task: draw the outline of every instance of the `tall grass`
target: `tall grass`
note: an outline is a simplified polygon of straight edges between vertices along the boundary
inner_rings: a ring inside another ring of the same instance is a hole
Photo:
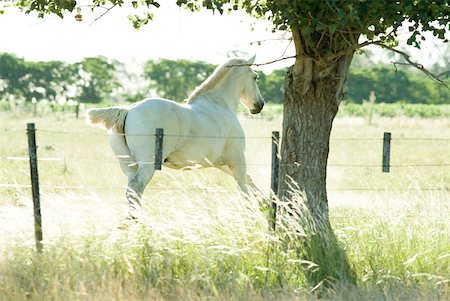
[[[25,247],[21,244],[6,248],[0,262],[0,295],[3,300],[140,300],[144,299],[199,300],[213,299],[250,300],[289,300],[293,298],[335,300],[447,300],[450,296],[450,226],[448,220],[450,205],[444,194],[435,196],[433,204],[425,204],[410,194],[402,196],[409,201],[400,209],[388,211],[379,209],[356,210],[352,207],[334,210],[331,219],[338,241],[335,247],[344,249],[355,276],[355,283],[343,281],[337,282],[330,278],[313,285],[309,280],[311,276],[325,269],[327,274],[341,274],[343,267],[337,262],[313,262],[312,257],[320,259],[320,250],[305,252],[305,246],[311,247],[317,234],[305,211],[299,216],[288,212],[295,204],[282,204],[284,214],[279,215],[278,230],[274,232],[267,231],[266,215],[259,210],[258,200],[244,200],[234,195],[224,195],[220,202],[227,202],[226,207],[209,200],[207,205],[199,206],[200,200],[186,201],[177,217],[172,204],[161,205],[156,211],[147,210],[147,218],[136,224],[119,225],[109,233],[92,233],[72,239],[66,236],[47,241],[43,254],[37,254],[32,247]]]
[[[450,300],[450,200],[448,190],[448,176],[442,168],[426,173],[427,169],[394,168],[391,175],[380,174],[379,168],[347,169],[342,171],[332,166],[329,171],[330,198],[330,218],[335,237],[330,239],[327,253],[323,253],[321,228],[312,222],[298,192],[293,195],[294,204],[280,203],[276,232],[268,230],[267,213],[259,198],[244,199],[237,193],[233,179],[213,170],[185,173],[166,171],[157,174],[144,195],[144,210],[140,223],[126,223],[121,219],[127,214],[122,186],[125,180],[117,164],[93,163],[96,158],[113,159],[105,137],[78,135],[74,146],[74,136],[38,131],[39,156],[68,157],[67,162],[40,162],[41,181],[45,185],[70,185],[87,187],[83,190],[42,189],[42,204],[45,251],[41,254],[35,252],[32,237],[32,212],[28,189],[16,190],[12,189],[2,190],[0,201],[0,300],[317,300]],[[379,120],[374,120],[374,126],[357,126],[336,120],[333,137],[372,137],[390,126],[395,136],[446,137],[449,127],[438,123],[399,124],[395,121],[381,125]],[[426,155],[445,164],[448,149],[441,143],[427,142],[425,146],[415,143],[411,149],[410,141],[393,141],[393,164],[422,160]],[[329,160],[336,165],[350,163],[356,158],[370,165],[378,162],[379,141],[371,150],[366,142],[345,145],[348,141],[333,141]],[[0,156],[26,156],[26,137],[24,132],[7,130],[0,134]],[[95,131],[64,115],[44,119],[36,118],[37,128],[76,132]],[[27,183],[27,161],[0,161],[0,182]],[[259,163],[270,157],[270,140],[248,139],[248,162]],[[244,120],[248,136],[270,136],[269,132],[280,126],[276,119],[268,120]],[[267,187],[268,171],[258,164],[248,167],[259,187]],[[25,118],[0,118],[0,129],[25,128]],[[369,191],[338,193],[332,188],[358,187]],[[440,188],[440,191],[423,192],[423,187]],[[378,187],[387,187],[395,191],[379,192]],[[86,158],[86,162],[72,161],[71,157]],[[323,255],[336,254],[325,261]],[[201,191],[202,186],[216,190]],[[407,187],[413,190],[394,190]]]

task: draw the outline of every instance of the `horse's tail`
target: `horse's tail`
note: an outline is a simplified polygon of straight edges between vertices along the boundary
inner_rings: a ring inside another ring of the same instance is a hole
[[[127,108],[121,107],[112,107],[108,108],[90,109],[87,112],[87,124],[94,126],[96,125],[110,130],[114,133],[119,134],[124,134],[124,130],[126,115],[127,117],[128,112]]]

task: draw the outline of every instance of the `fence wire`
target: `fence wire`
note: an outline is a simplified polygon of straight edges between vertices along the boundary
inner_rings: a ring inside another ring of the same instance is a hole
[[[347,192],[345,191],[353,192],[398,192],[421,191],[440,191],[445,192],[448,190],[444,188],[407,188],[387,187],[382,188],[327,188],[327,191],[332,192]],[[39,188],[49,190],[83,190],[87,191],[98,190],[126,190],[128,186],[114,186],[108,185],[100,186],[68,185],[39,185]],[[212,192],[229,193],[236,192],[236,189],[230,189],[215,187],[185,187],[181,188],[171,187],[164,187],[148,186],[145,190],[154,191],[195,191]],[[30,189],[32,184],[0,184],[0,188]],[[272,192],[270,189],[260,189],[261,192],[268,194]]]
[[[118,158],[110,160],[98,159],[73,158],[67,157],[43,157],[41,158],[37,158],[38,162],[49,162],[47,161],[56,162],[77,163],[82,162],[93,163],[118,164]],[[431,163],[429,164],[389,164],[390,167],[398,168],[419,167],[450,167],[450,163]],[[381,164],[343,164],[329,163],[326,167],[339,167],[346,168],[344,167],[359,168],[367,168],[372,169],[381,167]],[[236,162],[235,161],[234,165],[241,165],[263,167],[269,167],[272,165],[268,163]],[[314,167],[314,165],[310,165],[299,163],[280,163],[279,166],[298,167]],[[0,157],[0,160],[17,161],[29,161],[29,157]],[[171,160],[170,164],[185,167],[196,166],[193,164],[182,162],[172,162]],[[154,161],[138,161],[129,165],[143,164],[146,165],[151,165],[155,163]],[[215,165],[205,166],[208,167],[215,167]]]
[[[38,162],[50,162],[81,163],[79,162],[102,164],[118,164],[117,158],[105,159],[104,153],[97,153],[103,155],[101,159],[95,158],[90,159],[73,157],[38,157]],[[352,188],[328,188],[327,191],[423,191],[446,191],[446,188],[398,188],[394,187],[374,188]],[[68,190],[120,189],[126,189],[126,186],[90,186],[40,185],[41,189]],[[168,134],[164,134],[165,137],[180,137],[204,139],[257,139],[270,140],[273,136],[257,136],[235,137],[209,136],[180,135]],[[108,136],[103,132],[91,132],[65,131],[46,129],[36,129],[36,132],[51,134],[68,135],[91,136]],[[390,168],[446,168],[450,167],[450,163],[422,163],[400,164],[390,164]],[[330,163],[326,167],[335,168],[359,168],[371,170],[381,168],[383,164],[352,164]],[[450,142],[450,138],[410,137],[401,137],[397,138],[393,137],[391,141],[425,141]],[[340,141],[361,142],[374,141],[383,142],[383,138],[358,138],[350,137],[348,138],[331,138],[330,141]],[[31,184],[4,183],[0,183],[0,188],[5,188],[26,189],[31,188]],[[231,192],[236,190],[210,187],[189,187],[188,190]],[[237,162],[236,165],[245,165],[251,167],[271,167],[270,163],[246,162]],[[29,157],[9,156],[4,157],[0,157],[0,161],[29,161]],[[280,163],[280,166],[297,167],[314,167],[311,165],[296,163],[292,164],[286,163]],[[12,129],[0,129],[0,131],[7,132],[21,132],[26,133],[26,128],[14,128]],[[154,187],[149,186],[147,190],[177,190],[180,188]],[[183,167],[193,166],[193,164],[182,162],[169,162],[171,164]],[[150,161],[139,161],[138,164],[153,164],[156,162]],[[155,136],[155,134],[137,134],[132,136]],[[271,192],[268,188],[265,192]],[[116,135],[125,135],[123,134],[113,134]]]
[[[107,133],[103,132],[91,132],[69,131],[65,131],[46,129],[36,129],[36,132],[39,132],[53,134],[69,135],[92,136],[106,136],[111,134],[119,136],[143,136],[154,137],[155,133],[131,134]],[[188,138],[211,139],[271,139],[273,136],[247,136],[243,137],[237,136],[207,136],[189,135],[167,134],[165,132],[164,137],[183,137]],[[450,142],[450,138],[428,137],[392,137],[391,140],[394,141],[446,141]],[[370,137],[363,138],[346,137],[342,138],[330,138],[330,141],[378,141],[382,142],[384,140],[381,138],[368,138]],[[16,128],[14,129],[0,129],[0,131],[9,132],[22,132],[26,133],[26,128]],[[316,140],[306,141],[307,142],[312,142]],[[280,134],[280,139],[282,139],[281,132]]]

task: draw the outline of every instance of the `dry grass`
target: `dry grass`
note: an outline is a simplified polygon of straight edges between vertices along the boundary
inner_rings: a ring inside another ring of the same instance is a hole
[[[60,161],[39,161],[41,186],[74,186],[82,189],[66,189],[42,188],[42,212],[46,251],[40,257],[34,254],[32,211],[29,189],[0,188],[0,295],[2,300],[34,300],[55,299],[80,300],[161,300],[165,299],[204,300],[218,299],[245,300],[283,300],[319,298],[333,300],[444,300],[449,298],[450,234],[449,167],[393,167],[390,174],[381,173],[381,140],[383,131],[391,131],[394,137],[450,138],[450,123],[446,120],[379,119],[370,127],[357,119],[337,119],[333,130],[328,179],[332,224],[357,276],[357,286],[341,283],[313,290],[307,283],[304,270],[315,267],[299,258],[299,245],[282,243],[280,233],[274,234],[267,231],[266,213],[260,211],[258,200],[244,200],[240,197],[233,179],[216,170],[203,170],[188,172],[165,170],[157,174],[144,194],[145,212],[142,223],[123,228],[123,217],[127,215],[124,188],[126,180],[114,158],[102,131],[87,127],[82,120],[76,120],[70,115],[59,114],[44,118],[0,113],[0,183],[29,184],[28,162],[4,159],[8,157],[23,157],[27,155],[25,128],[28,121],[36,122],[39,156],[65,158]],[[259,187],[266,191],[270,184],[270,132],[281,128],[280,115],[262,119],[243,116],[242,120],[248,138],[247,157],[250,173]],[[450,141],[393,141],[392,165],[446,163]],[[335,138],[379,138],[379,140],[349,141]],[[360,167],[339,167],[337,165],[369,165]],[[74,132],[70,135],[41,131]],[[437,191],[428,191],[421,188],[444,189]]]

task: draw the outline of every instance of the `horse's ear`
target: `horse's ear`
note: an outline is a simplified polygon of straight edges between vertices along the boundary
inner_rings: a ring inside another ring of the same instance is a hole
[[[243,58],[248,57],[249,54],[246,52],[239,50],[231,50],[227,52],[227,56],[229,59],[234,58]]]
[[[247,64],[252,65],[254,62],[256,57],[256,53],[254,56],[250,58],[247,62]]]

